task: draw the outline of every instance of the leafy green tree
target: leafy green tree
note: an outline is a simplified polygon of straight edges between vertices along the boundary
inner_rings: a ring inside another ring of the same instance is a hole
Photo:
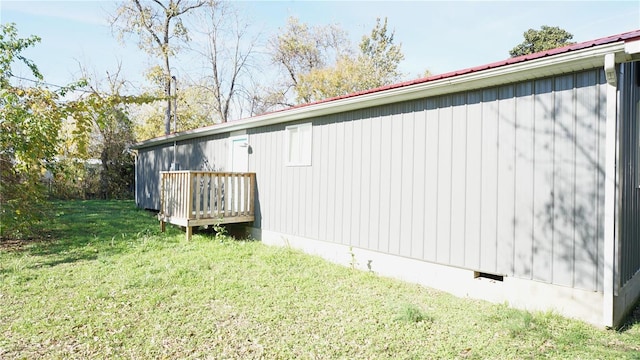
[[[131,190],[134,184],[134,158],[128,150],[132,144],[136,142],[134,131],[134,124],[129,115],[129,108],[134,105],[147,103],[155,99],[145,94],[133,96],[123,96],[127,82],[120,78],[120,67],[114,72],[107,72],[106,89],[96,80],[88,85],[90,92],[85,96],[84,100],[86,115],[92,119],[92,129],[88,152],[88,157],[100,159],[99,184],[96,196],[104,199],[127,198],[132,195]],[[87,79],[88,77],[86,71],[82,71]]]
[[[367,82],[363,84],[363,88],[372,88],[387,85],[396,82],[401,78],[402,74],[398,69],[400,62],[405,59],[401,49],[401,45],[394,43],[395,31],[389,32],[387,26],[387,17],[382,23],[380,18],[377,18],[375,27],[369,36],[363,36],[360,46],[360,61],[370,75]]]
[[[289,99],[291,90],[296,91],[297,102],[309,102],[313,100],[308,93],[297,93],[301,77],[316,70],[322,69],[334,63],[342,57],[350,55],[349,42],[345,31],[335,25],[311,27],[301,22],[296,17],[290,17],[286,27],[270,41],[272,62],[284,69],[284,75],[280,86],[281,90],[271,91],[270,96],[277,104],[290,106],[294,105]]]
[[[25,87],[13,85],[11,79],[13,75],[12,68],[16,61],[24,63],[29,68],[36,79],[43,80],[42,75],[34,63],[22,55],[25,50],[41,41],[36,35],[25,38],[19,38],[15,24],[2,24],[0,31],[0,210],[0,237],[17,237],[26,236],[32,233],[34,224],[46,217],[46,193],[40,181],[47,170],[53,167],[54,159],[58,152],[59,138],[59,131],[64,120],[70,116],[77,104],[72,102],[62,102],[60,98],[76,86],[71,86],[52,91],[40,86]],[[83,118],[78,118],[79,131],[86,127],[87,121]]]
[[[122,2],[111,20],[112,25],[119,35],[134,34],[139,37],[139,47],[148,53],[161,59],[162,65],[162,84],[164,91],[166,103],[164,123],[165,129],[165,134],[169,134],[171,130],[172,101],[171,94],[171,85],[172,75],[170,60],[179,49],[179,45],[189,41],[189,32],[183,21],[182,17],[196,9],[206,6],[214,6],[213,1],[207,0],[172,0],[166,1],[156,0],[152,1],[133,0]]]
[[[181,131],[190,130],[222,121],[218,117],[218,109],[212,92],[205,78],[202,83],[188,84],[180,86],[174,98],[176,106],[175,112],[176,118],[176,127]],[[150,101],[137,104],[132,104],[129,109],[131,117],[135,119],[134,130],[135,136],[138,141],[146,140],[164,135],[163,122],[163,111],[161,106],[158,101]],[[162,69],[152,68],[147,74],[147,78],[154,84],[161,80],[161,76],[158,76]],[[157,87],[149,90],[151,97],[155,96],[160,99],[163,96],[157,91]]]
[[[573,35],[560,27],[554,27],[543,25],[540,30],[528,29],[523,35],[525,40],[509,51],[510,57],[516,57],[553,49],[573,44],[575,43],[569,40],[573,39]]]
[[[359,47],[361,52],[356,56],[349,56],[348,53],[339,57],[334,65],[312,68],[298,75],[298,80],[295,88],[298,102],[307,102],[320,100],[375,88],[397,82],[402,75],[398,68],[399,64],[404,58],[400,45],[394,44],[394,32],[389,33],[386,19],[382,22],[378,17],[375,27],[368,36],[363,36]]]
[[[37,44],[41,39],[36,36],[19,38],[15,24],[2,24],[0,31],[0,238],[33,236],[43,220],[49,218],[47,198],[49,194],[42,181],[51,173],[55,177],[72,177],[73,181],[83,181],[83,160],[96,155],[101,158],[109,178],[102,179],[109,194],[113,194],[113,187],[132,170],[130,157],[122,169],[117,169],[113,166],[129,155],[121,151],[132,141],[130,121],[126,117],[126,104],[149,102],[148,96],[121,96],[117,90],[106,95],[93,89],[73,92],[88,85],[86,79],[52,91],[39,83],[32,86],[14,85],[12,69],[16,62],[24,63],[29,68],[36,79],[42,81],[43,77],[34,63],[22,55],[25,50]]]
[[[374,81],[371,77],[372,73],[368,67],[368,63],[361,62],[357,59],[347,57],[343,57],[338,60],[334,66],[314,69],[309,72],[304,74],[300,74],[298,86],[296,88],[297,102],[306,102],[317,101],[329,98],[336,97],[375,87],[371,85]]]

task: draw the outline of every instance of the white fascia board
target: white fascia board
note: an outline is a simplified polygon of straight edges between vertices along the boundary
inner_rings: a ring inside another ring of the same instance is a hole
[[[604,66],[604,55],[614,53],[616,56],[616,62],[624,62],[627,56],[624,41],[599,46],[541,58],[451,77],[367,94],[289,109],[242,120],[238,120],[183,132],[140,142],[131,148],[140,149],[172,142],[235,131],[305,119],[309,119],[326,115],[422,98],[478,89],[577,71],[596,68]]]
[[[625,52],[629,61],[637,60],[640,59],[640,40],[636,40],[634,41],[626,42],[625,45]]]

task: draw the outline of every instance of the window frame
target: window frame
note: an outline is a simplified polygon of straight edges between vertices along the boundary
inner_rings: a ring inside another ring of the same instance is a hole
[[[286,126],[284,133],[285,140],[284,159],[285,166],[291,167],[312,166],[312,149],[313,127],[311,122],[307,123],[304,123]],[[297,141],[293,141],[292,136],[296,136],[298,137]],[[296,156],[292,156],[294,150],[296,151]],[[296,147],[296,149],[292,149],[292,146]],[[296,142],[293,145],[292,142]]]

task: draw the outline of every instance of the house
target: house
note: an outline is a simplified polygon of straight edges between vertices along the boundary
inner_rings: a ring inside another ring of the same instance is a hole
[[[355,263],[358,267],[465,296],[507,303],[518,308],[553,311],[603,326],[617,326],[640,298],[640,30],[463,70],[388,86],[250,118],[151,139],[136,145],[136,203],[141,208],[160,209],[159,174],[178,163],[180,169],[255,173],[255,218],[250,227],[255,237],[269,244],[293,246],[343,264]]]

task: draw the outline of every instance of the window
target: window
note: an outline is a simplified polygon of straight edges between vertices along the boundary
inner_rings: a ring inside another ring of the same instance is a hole
[[[285,127],[285,166],[311,166],[312,136],[312,123],[306,123],[304,124],[293,125]]]

